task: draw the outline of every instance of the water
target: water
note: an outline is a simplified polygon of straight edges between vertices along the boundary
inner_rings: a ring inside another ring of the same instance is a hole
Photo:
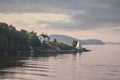
[[[12,67],[6,67],[1,69],[0,72],[0,80],[120,80],[120,45],[105,45],[101,46],[84,46],[87,48],[93,51],[89,52],[88,52],[80,54],[80,53],[56,55],[55,56],[37,57],[28,57],[21,59],[15,60],[19,62],[16,62],[21,64],[21,66],[18,64]]]

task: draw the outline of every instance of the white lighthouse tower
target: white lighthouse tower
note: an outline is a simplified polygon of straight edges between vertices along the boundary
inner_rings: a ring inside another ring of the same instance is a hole
[[[77,43],[76,48],[80,50],[82,50],[82,45],[81,47],[80,41],[77,41]]]

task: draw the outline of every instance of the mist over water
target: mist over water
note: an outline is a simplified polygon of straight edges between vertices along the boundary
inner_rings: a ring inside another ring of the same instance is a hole
[[[53,56],[48,56],[40,57],[42,56],[36,57],[27,57],[27,59],[21,59],[16,61],[18,61],[25,64],[22,64],[22,66],[15,66],[13,67],[0,69],[0,80],[120,80],[120,45],[97,45],[92,46],[83,46],[89,49],[93,51],[89,52],[83,52],[82,54],[78,53],[68,54],[61,54]]]

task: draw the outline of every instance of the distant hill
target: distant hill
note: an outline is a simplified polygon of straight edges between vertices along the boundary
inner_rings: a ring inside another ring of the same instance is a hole
[[[106,44],[120,44],[120,42],[106,42]]]
[[[101,45],[106,44],[102,41],[97,39],[86,39],[88,40],[84,40],[86,45]]]
[[[68,45],[72,45],[72,42],[75,40],[79,40],[82,46],[83,45],[102,45],[106,44],[102,41],[97,39],[90,39],[82,40],[68,36],[62,35],[49,35],[50,37],[50,41],[54,41],[52,40],[57,39],[58,42],[62,42]]]

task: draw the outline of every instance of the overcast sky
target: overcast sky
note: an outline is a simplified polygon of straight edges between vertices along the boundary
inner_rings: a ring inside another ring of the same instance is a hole
[[[93,38],[100,39],[104,41],[107,41],[120,42],[120,36],[119,38],[120,30],[120,0],[0,0],[0,18],[1,22],[6,22],[6,23],[14,25],[17,29],[25,29],[29,31],[33,31],[32,30],[38,33],[38,34],[42,33],[51,34],[60,34],[72,36],[76,38],[82,39],[86,39]]]

